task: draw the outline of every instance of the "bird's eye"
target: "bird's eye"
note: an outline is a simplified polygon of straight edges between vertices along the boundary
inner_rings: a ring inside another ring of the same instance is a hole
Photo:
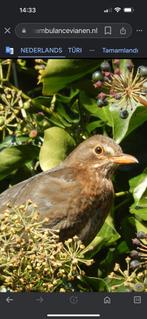
[[[103,148],[101,146],[97,146],[95,149],[95,153],[97,154],[101,154],[103,152]]]

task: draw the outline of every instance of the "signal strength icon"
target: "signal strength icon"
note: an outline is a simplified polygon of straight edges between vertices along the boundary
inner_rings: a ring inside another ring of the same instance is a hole
[[[121,11],[121,8],[119,7],[115,7],[114,9],[117,13]]]
[[[105,10],[104,8],[104,13],[111,13],[112,12],[112,8],[106,8]]]

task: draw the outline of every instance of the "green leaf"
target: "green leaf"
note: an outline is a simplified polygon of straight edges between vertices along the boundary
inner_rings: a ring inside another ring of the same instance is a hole
[[[137,128],[145,122],[147,121],[147,108],[144,106],[138,106],[136,110],[133,114],[130,120],[129,127],[127,133],[127,135],[134,131]]]
[[[59,126],[60,128],[71,127],[71,124],[64,119],[61,115],[55,112],[54,111],[52,115],[48,117],[49,122],[53,123],[55,125]]]
[[[52,168],[56,166],[62,161],[64,160],[67,155],[75,146],[75,142],[73,138],[63,129],[58,127],[53,127],[46,130],[45,129],[44,141],[40,151],[39,157],[40,165],[43,171],[45,171]]]
[[[131,218],[130,216],[129,221],[132,225],[136,227],[136,231],[139,232],[141,231],[145,233],[147,232],[147,228],[139,221],[136,219],[132,217]]]
[[[98,120],[96,121],[90,122],[90,123],[86,125],[86,129],[88,132],[89,133],[90,133],[94,130],[99,127],[102,127],[103,125],[102,121]]]
[[[128,61],[130,60],[127,59],[120,59],[120,63],[119,66],[120,72],[124,74],[126,77],[130,72],[127,66],[128,65]]]
[[[106,247],[111,245],[115,243],[120,237],[119,233],[116,230],[113,224],[113,222],[111,216],[108,216],[104,224],[99,232],[92,242],[86,247],[85,251],[89,258],[90,256],[90,258],[95,255],[96,255],[96,253],[100,251],[101,248],[105,246]]]
[[[61,116],[63,121],[63,119],[68,123],[78,123],[80,119],[80,115],[79,112],[72,112],[73,108],[69,108],[68,106],[64,104],[64,105],[58,102],[57,103],[56,108],[57,114]]]
[[[109,291],[109,288],[105,280],[101,278],[95,277],[86,276],[82,277],[83,282],[89,285],[90,288],[92,288],[92,291],[96,292],[99,291]]]
[[[130,190],[133,194],[135,201],[138,202],[141,198],[143,194],[147,188],[147,168],[146,168],[143,173],[133,178],[129,181],[130,189]]]
[[[132,206],[131,204],[130,211],[131,213],[136,215],[137,216],[141,219],[145,221],[147,221],[147,201],[146,199],[146,203],[145,205],[141,205],[139,202],[139,205],[136,205],[135,202]],[[147,200],[147,195],[146,198]]]
[[[100,108],[97,106],[96,99],[88,97],[84,91],[81,91],[80,94],[80,99],[79,97],[81,107],[84,107],[91,115],[96,117],[100,119],[103,127],[104,123],[108,125],[108,126],[112,126],[111,113],[106,107],[102,108]]]
[[[136,106],[134,106],[133,110],[131,110],[130,109],[128,118],[124,119],[121,119],[120,116],[119,111],[116,105],[109,105],[101,108],[97,106],[96,99],[90,98],[82,91],[80,94],[80,102],[83,107],[93,115],[97,117],[102,120],[105,124],[111,127],[112,127],[112,136],[116,143],[120,143],[126,135],[128,131],[129,127],[130,120],[132,116],[136,109]],[[137,127],[135,124],[133,129]]]
[[[133,178],[129,181],[130,188],[130,192],[132,192],[134,199],[134,204],[132,204],[130,208],[130,212],[136,215],[140,218],[146,221],[147,221],[147,168],[146,168],[143,173]]]
[[[107,277],[104,279],[106,283],[109,288],[109,291],[115,293],[113,292],[118,292],[116,293],[120,292],[122,293],[123,292],[128,292],[132,290],[128,287],[129,286],[124,285],[124,281],[125,281],[124,277],[118,276],[118,278],[116,279],[111,278]],[[115,286],[115,291],[114,289]]]
[[[65,60],[57,59],[53,60],[49,59],[46,67],[43,73],[42,74],[41,81],[43,84],[43,94],[46,95],[51,95],[66,87],[71,83],[73,82],[96,69],[100,62],[100,60],[94,60],[68,59],[63,59]]]
[[[131,111],[130,109],[128,110],[129,114],[127,118],[126,119],[122,119],[120,116],[119,111],[118,112],[117,106],[113,105],[109,105],[107,106],[108,112],[111,112],[112,130],[113,138],[116,142],[117,143],[119,143],[124,139],[127,134],[129,128],[129,124],[132,116],[135,111],[137,106],[134,105],[134,107]],[[124,109],[126,106],[127,105],[124,105]]]
[[[16,169],[20,168],[21,166],[37,157],[39,152],[39,148],[37,146],[31,145],[20,145],[18,146],[13,146],[3,149],[0,153],[0,180],[4,179],[7,176]]]

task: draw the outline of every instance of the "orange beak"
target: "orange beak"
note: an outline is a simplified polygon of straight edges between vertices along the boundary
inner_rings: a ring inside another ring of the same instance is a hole
[[[138,158],[136,158],[133,156],[128,154],[124,154],[124,152],[122,155],[118,156],[113,156],[111,157],[111,161],[116,164],[123,165],[132,164],[139,163],[137,159]]]

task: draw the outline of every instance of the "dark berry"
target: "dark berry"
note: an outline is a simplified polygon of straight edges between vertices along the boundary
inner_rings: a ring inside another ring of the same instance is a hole
[[[135,245],[136,245],[140,246],[140,242],[137,238],[133,238],[135,239],[132,239],[132,243]]]
[[[97,101],[97,105],[100,107],[106,106],[108,103],[109,102],[105,99],[103,99],[99,98]]]
[[[127,110],[123,110],[121,111],[120,112],[120,118],[125,119],[127,118],[129,114]]]
[[[103,99],[99,98],[97,101],[97,105],[100,107],[103,107],[104,106],[104,102]]]
[[[138,251],[134,250],[132,250],[130,254],[131,257],[133,258],[138,257]]]
[[[101,70],[104,71],[110,71],[111,68],[109,62],[105,60],[105,61],[102,62],[100,66]]]
[[[107,106],[108,104],[108,102],[106,98],[104,100],[104,106]]]
[[[99,81],[103,80],[103,76],[101,72],[99,71],[95,71],[92,75],[92,81],[96,81],[94,82],[101,80]]]
[[[96,81],[98,82],[94,83],[94,87],[97,88],[101,88],[103,84],[102,81]]]
[[[146,238],[146,234],[142,231],[138,231],[140,232],[137,232],[137,238],[140,239],[145,239]]]
[[[138,267],[139,265],[140,267],[140,262],[137,260],[133,260],[132,262],[131,260],[130,267],[130,268],[134,269]]]
[[[139,75],[144,77],[147,76],[147,67],[145,66],[139,66],[138,69],[138,73],[141,74]]]
[[[121,98],[121,94],[117,93],[114,95],[114,96],[116,100],[120,100]]]
[[[126,64],[127,69],[130,71],[132,71],[132,70],[134,66],[131,60],[128,60]]]

